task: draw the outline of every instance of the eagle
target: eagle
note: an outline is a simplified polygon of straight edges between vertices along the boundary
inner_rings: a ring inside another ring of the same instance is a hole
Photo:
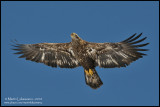
[[[95,68],[97,66],[104,68],[114,68],[118,67],[119,68],[128,66],[131,62],[135,61],[140,58],[147,54],[145,54],[139,51],[146,51],[149,49],[141,49],[138,47],[142,47],[148,45],[149,43],[140,44],[136,44],[145,40],[148,37],[145,37],[139,40],[136,40],[143,34],[141,33],[136,36],[136,33],[131,36],[128,38],[120,42],[112,43],[107,43],[109,42],[103,43],[98,43],[90,42],[86,41],[81,38],[75,33],[71,33],[71,42],[65,43],[47,43],[27,44],[22,44],[16,43],[11,46],[14,46],[13,50],[16,50],[17,52],[13,54],[20,54],[22,55],[18,57],[21,58],[25,58],[26,60],[30,60],[39,63],[44,63],[44,64],[52,67],[69,68],[73,68],[81,66],[84,68],[84,72],[85,80],[86,84],[90,86],[91,88],[96,89],[100,87],[103,83],[98,74]]]

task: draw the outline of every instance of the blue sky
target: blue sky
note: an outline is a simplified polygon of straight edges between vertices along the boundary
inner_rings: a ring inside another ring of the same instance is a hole
[[[149,105],[151,106],[159,104],[159,26],[159,1],[131,1],[133,2],[104,1],[84,2],[80,1],[76,2],[70,1],[66,2],[62,1],[58,2],[59,1],[34,1],[30,2],[26,1],[2,1],[1,4],[1,53],[1,64],[2,68],[1,77],[1,94],[1,100],[3,106],[6,98],[42,98],[42,105],[101,105],[114,106],[118,105],[120,106],[131,105],[129,106],[138,105]],[[52,43],[60,43],[71,42],[70,34],[75,31],[82,39],[92,42],[120,42],[135,33],[139,33],[143,32],[143,36],[141,38],[146,36],[147,40],[143,43],[149,42],[151,44],[145,47],[145,48],[150,50],[144,53],[149,55],[132,63],[127,68],[111,68],[107,69],[96,67],[96,69],[104,84],[101,88],[94,90],[85,84],[84,72],[82,67],[71,69],[52,68],[43,64],[33,62],[18,58],[11,49],[10,41],[15,39],[24,44],[30,44],[47,42]],[[25,105],[40,105],[38,104],[22,104]],[[10,105],[21,105],[19,104],[7,104]]]

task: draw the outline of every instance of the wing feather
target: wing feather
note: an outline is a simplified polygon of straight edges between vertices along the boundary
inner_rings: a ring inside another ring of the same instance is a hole
[[[62,68],[72,68],[80,66],[80,65],[76,59],[75,58],[73,54],[72,47],[71,48],[70,43],[47,43],[31,44],[17,44],[17,43],[14,45],[12,45],[16,48],[12,50],[14,50],[19,51],[14,54],[20,54],[22,55],[18,58],[26,58],[26,60],[29,60],[41,63],[43,63],[49,66],[56,67],[58,66]]]
[[[137,45],[135,44],[143,41],[147,38],[146,37],[142,39],[138,40],[137,40],[142,34],[142,33],[135,37],[136,33],[127,39],[121,42],[115,43],[93,43],[89,42],[87,48],[89,49],[96,50],[96,53],[93,53],[91,50],[89,54],[95,61],[95,65],[98,66],[105,68],[123,67],[125,67],[131,63],[131,62],[135,61],[140,58],[147,54],[145,54],[138,51],[147,51],[147,49],[141,49],[138,47],[142,47],[147,45],[150,43],[141,44]]]

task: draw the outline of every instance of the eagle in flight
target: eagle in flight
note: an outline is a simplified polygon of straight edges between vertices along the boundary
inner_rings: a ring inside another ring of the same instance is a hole
[[[12,49],[18,51],[18,52],[14,54],[23,54],[18,58],[26,58],[26,60],[29,60],[34,61],[39,63],[43,63],[47,65],[52,67],[56,67],[58,66],[61,68],[73,68],[81,66],[84,68],[85,81],[87,85],[89,85],[91,88],[96,89],[102,85],[103,83],[98,75],[96,70],[95,67],[98,66],[104,68],[126,67],[128,65],[132,62],[138,60],[136,59],[142,58],[145,54],[138,51],[147,51],[147,49],[141,49],[138,47],[142,47],[147,45],[150,43],[140,44],[136,45],[146,39],[146,37],[143,38],[139,40],[137,40],[142,34],[142,33],[135,37],[136,33],[127,39],[120,42],[114,43],[98,43],[88,42],[82,39],[75,33],[71,33],[71,35],[72,41],[68,43],[47,43],[27,44],[21,44],[15,43],[14,47],[16,48]]]

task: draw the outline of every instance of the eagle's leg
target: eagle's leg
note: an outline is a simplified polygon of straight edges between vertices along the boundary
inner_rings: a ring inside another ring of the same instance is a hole
[[[103,84],[95,69],[96,68],[91,68],[93,69],[84,69],[85,78],[86,84],[90,86],[91,88],[96,89],[98,88]]]

